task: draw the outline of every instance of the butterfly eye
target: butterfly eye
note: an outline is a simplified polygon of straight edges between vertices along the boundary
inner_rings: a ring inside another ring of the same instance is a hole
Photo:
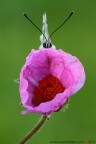
[[[43,45],[44,48],[51,48],[52,46],[51,42],[44,42]]]

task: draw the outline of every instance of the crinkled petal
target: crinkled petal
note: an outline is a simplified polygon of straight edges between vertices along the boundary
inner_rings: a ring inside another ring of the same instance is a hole
[[[21,71],[20,78],[20,93],[21,99],[23,106],[27,108],[27,110],[23,111],[24,114],[30,112],[40,113],[45,114],[49,114],[59,109],[66,101],[71,95],[75,93],[84,85],[85,79],[85,74],[84,69],[82,65],[79,60],[75,57],[59,49],[60,50],[56,50],[52,48],[49,49],[33,50],[32,50],[28,57],[27,56],[26,62]],[[66,88],[64,92],[56,95],[55,98],[50,101],[42,103],[37,106],[34,106],[33,102],[32,104],[32,99],[34,95],[35,87],[38,86],[38,82],[49,75],[51,75],[57,77],[65,88]]]
[[[42,103],[38,106],[36,107],[31,107],[27,110],[24,110],[22,113],[24,114],[32,112],[42,114],[47,114],[48,115],[57,110],[62,106],[63,106],[63,105],[66,101],[70,95],[70,90],[66,89],[63,93],[57,94],[55,98],[52,100],[48,102]]]

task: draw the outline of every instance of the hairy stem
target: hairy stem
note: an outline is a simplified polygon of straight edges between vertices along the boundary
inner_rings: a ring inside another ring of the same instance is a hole
[[[47,115],[43,115],[43,116],[39,122],[37,124],[32,130],[28,132],[28,134],[24,136],[24,138],[18,143],[21,144],[26,144],[24,143],[28,141],[26,140],[29,140],[40,128],[48,118],[48,116]]]

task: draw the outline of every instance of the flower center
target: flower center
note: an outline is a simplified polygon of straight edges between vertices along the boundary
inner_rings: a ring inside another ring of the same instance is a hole
[[[39,80],[39,84],[35,89],[34,96],[32,100],[32,101],[35,105],[39,105],[41,103],[50,101],[57,95],[55,94],[61,93],[65,90],[65,86],[64,88],[63,86],[59,80],[59,79],[53,76],[49,76],[45,78],[40,81]]]

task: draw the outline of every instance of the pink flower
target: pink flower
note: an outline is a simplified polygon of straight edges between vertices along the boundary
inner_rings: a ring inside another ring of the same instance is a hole
[[[33,112],[43,114],[50,114],[55,111],[56,111],[62,106],[63,106],[66,101],[69,97],[75,93],[80,89],[81,89],[84,84],[85,80],[85,74],[84,69],[78,58],[61,50],[62,49],[56,50],[52,48],[45,49],[47,48],[43,48],[39,50],[34,50],[33,48],[31,52],[27,57],[25,65],[22,68],[20,75],[20,93],[22,105],[28,110],[23,111],[23,114],[29,113]]]

